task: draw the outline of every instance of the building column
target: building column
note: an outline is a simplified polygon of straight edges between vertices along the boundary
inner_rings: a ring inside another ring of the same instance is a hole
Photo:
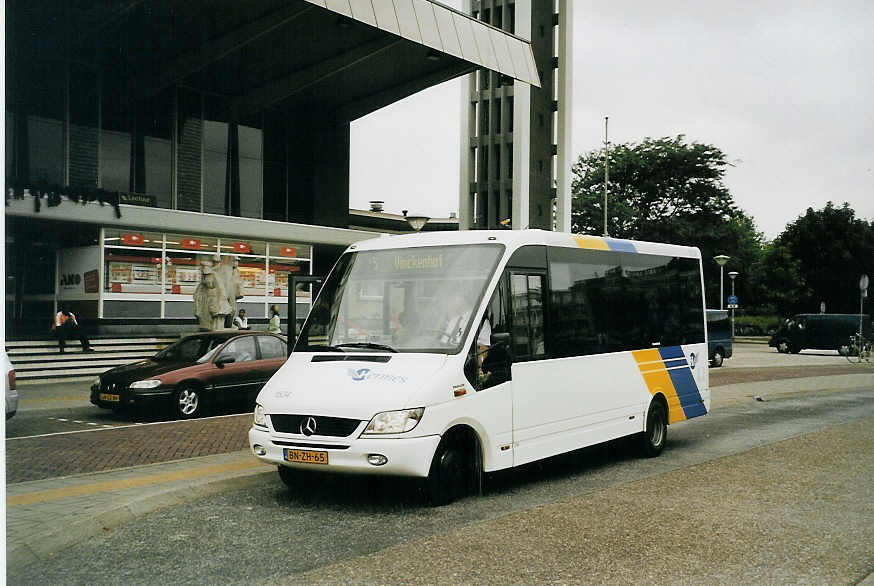
[[[557,207],[556,230],[560,232],[571,232],[572,218],[571,167],[573,163],[572,141],[573,67],[573,25],[572,0],[559,0],[558,47],[559,63],[557,79],[558,88],[557,133],[557,172],[556,183]]]

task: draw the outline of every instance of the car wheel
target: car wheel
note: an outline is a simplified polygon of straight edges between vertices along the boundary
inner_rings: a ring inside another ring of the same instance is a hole
[[[717,349],[714,354],[710,362],[711,367],[717,368],[722,366],[723,364],[724,357],[721,350]]]
[[[646,423],[646,429],[641,435],[641,441],[640,445],[643,455],[647,457],[657,457],[662,451],[666,442],[667,432],[667,414],[664,405],[659,401],[653,401],[650,405],[647,416]]]
[[[782,340],[778,342],[777,347],[777,351],[780,353],[784,353],[784,354],[789,352],[789,347],[788,342],[784,341],[786,340]]]
[[[200,416],[204,410],[204,399],[202,390],[192,385],[187,385],[178,389],[174,394],[174,410],[177,417],[181,419],[192,419]]]
[[[426,480],[426,490],[429,501],[434,506],[440,506],[448,504],[465,496],[467,490],[469,467],[464,455],[458,446],[444,438],[440,442],[433,458],[429,474]]]
[[[793,353],[791,354],[799,354],[802,348],[798,346],[792,344],[789,348],[789,352]]]

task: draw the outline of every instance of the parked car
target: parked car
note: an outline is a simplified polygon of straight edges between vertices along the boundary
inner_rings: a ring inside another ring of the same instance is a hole
[[[200,416],[210,407],[221,403],[234,402],[244,403],[251,408],[258,393],[266,382],[284,363],[287,353],[286,339],[282,336],[261,332],[242,332],[236,329],[187,335],[149,359],[114,368],[100,375],[91,386],[91,402],[101,408],[116,409],[131,408],[136,409],[162,403],[171,405],[177,417],[186,419]]]
[[[850,336],[858,332],[860,319],[859,314],[799,314],[785,320],[769,341],[769,346],[774,347],[781,353],[798,353],[803,349],[828,349],[846,352]],[[866,337],[871,337],[871,316],[865,315],[863,319],[863,331]]]
[[[8,420],[16,414],[19,400],[19,395],[16,386],[15,370],[4,349],[2,352],[2,361],[5,374],[5,391],[6,413],[6,419]]]
[[[733,349],[731,333],[731,328],[728,310],[719,310],[707,309],[707,316],[708,347],[709,357],[709,362],[711,367],[721,367],[725,358],[730,358],[733,353]]]

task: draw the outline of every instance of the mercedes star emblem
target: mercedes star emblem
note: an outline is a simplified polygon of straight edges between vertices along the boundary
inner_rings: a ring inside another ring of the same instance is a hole
[[[300,427],[300,431],[302,435],[309,436],[315,434],[317,427],[317,423],[314,417],[311,416],[301,423]]]

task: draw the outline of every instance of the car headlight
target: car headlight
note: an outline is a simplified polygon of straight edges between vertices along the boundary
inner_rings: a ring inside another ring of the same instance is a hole
[[[410,431],[415,428],[421,419],[425,408],[417,408],[402,410],[378,413],[370,420],[362,435],[377,434],[397,434]]]
[[[101,383],[101,380],[99,376],[96,376],[91,382],[91,386],[95,386],[99,387]]]
[[[254,425],[263,427],[267,427],[266,413],[262,405],[256,403],[254,411]]]
[[[158,379],[147,379],[133,382],[130,386],[131,389],[153,389],[160,386],[162,383],[162,381]]]

